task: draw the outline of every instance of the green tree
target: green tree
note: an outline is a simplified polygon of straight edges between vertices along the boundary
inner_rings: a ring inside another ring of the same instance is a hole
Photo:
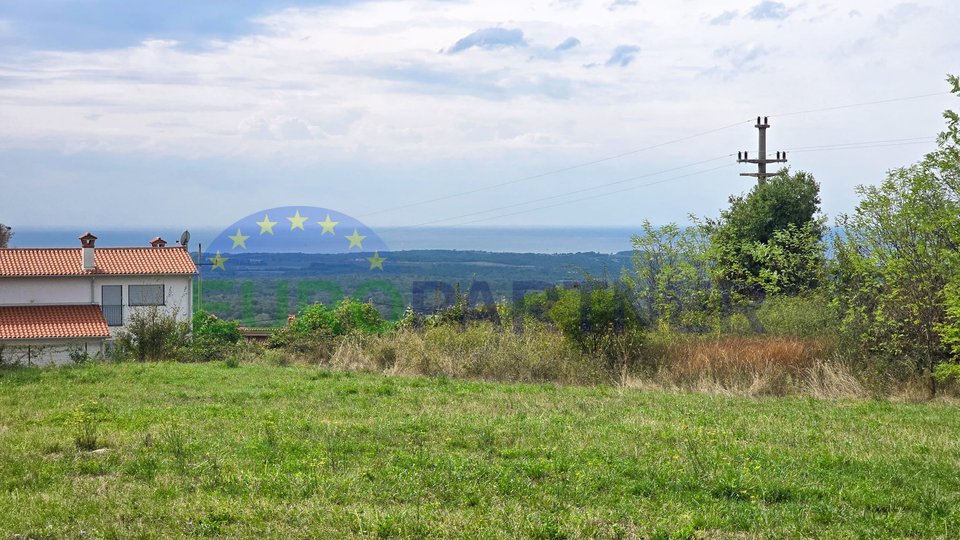
[[[710,239],[705,228],[694,218],[694,226],[683,228],[674,223],[655,228],[647,219],[643,222],[642,233],[633,237],[633,274],[625,277],[636,292],[649,320],[654,321],[664,330],[675,329],[685,331],[704,332],[709,330],[719,307],[719,295],[711,280]]]
[[[951,345],[959,338],[960,300],[958,294],[957,246],[960,239],[960,160],[957,114],[947,110],[948,128],[939,138],[939,148],[914,165],[891,171],[879,186],[859,186],[861,200],[853,214],[840,216],[838,223],[844,231],[835,238],[835,300],[843,315],[844,329],[856,338],[872,355],[891,361],[905,361],[917,371],[933,370],[937,364],[949,357]],[[957,78],[950,77],[954,93],[960,94]]]
[[[822,276],[824,218],[819,215],[820,209],[819,186],[812,175],[804,172],[791,173],[786,168],[766,182],[754,186],[747,195],[730,197],[730,207],[722,212],[718,219],[706,221],[710,232],[714,277],[717,283],[736,298],[761,296],[765,293],[795,294],[818,286]]]

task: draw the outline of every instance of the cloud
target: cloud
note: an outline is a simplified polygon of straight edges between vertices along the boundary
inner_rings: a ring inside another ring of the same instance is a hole
[[[608,67],[618,66],[619,67],[625,67],[632,63],[635,58],[637,53],[642,49],[638,46],[632,45],[620,45],[614,49],[613,53],[604,65]]]
[[[566,39],[555,47],[553,50],[559,52],[568,50],[576,47],[580,45],[581,41],[575,37],[570,36]]]
[[[251,117],[241,121],[238,126],[239,133],[246,138],[266,140],[282,140],[291,141],[324,138],[325,134],[321,130],[314,128],[306,121],[297,117],[286,115],[279,115],[268,120],[260,116]]]
[[[522,30],[493,27],[478,30],[458,40],[455,44],[445,51],[448,54],[456,54],[471,48],[475,47],[487,50],[491,50],[509,47],[526,47],[527,43]]]
[[[895,6],[885,13],[878,16],[877,21],[877,25],[881,31],[890,35],[896,35],[899,31],[901,27],[910,23],[914,20],[930,11],[930,8],[913,3],[902,3]]]
[[[768,50],[759,44],[741,45],[731,47],[727,46],[719,48],[714,51],[714,57],[718,59],[726,59],[734,69],[751,69],[756,67],[756,62],[761,58],[769,54]]]
[[[729,10],[722,13],[713,18],[709,22],[709,24],[717,26],[724,26],[730,24],[738,15],[738,10]]]
[[[622,8],[626,8],[633,7],[638,5],[638,0],[614,0],[607,8],[612,11]]]
[[[791,11],[783,3],[765,0],[755,6],[748,12],[747,17],[754,20],[783,20],[790,16]]]

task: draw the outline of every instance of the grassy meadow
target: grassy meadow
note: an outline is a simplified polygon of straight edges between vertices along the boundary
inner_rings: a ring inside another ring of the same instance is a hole
[[[956,406],[875,401],[829,401],[795,397],[753,398],[540,384],[506,384],[423,377],[399,377],[331,371],[314,367],[211,363],[162,363],[91,364],[58,369],[12,368],[0,371],[0,538],[153,538],[157,537],[302,538],[367,537],[567,538],[954,537],[960,529],[960,415]]]

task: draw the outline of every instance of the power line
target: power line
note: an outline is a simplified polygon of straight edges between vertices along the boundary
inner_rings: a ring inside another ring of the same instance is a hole
[[[504,206],[468,213],[409,226],[397,227],[395,229],[407,229],[420,228],[437,223],[455,220],[473,216],[554,199],[624,183],[639,179],[694,166],[730,157],[734,154],[727,154],[674,168],[624,179],[599,185]],[[498,219],[594,199],[690,177],[725,168],[734,164],[728,164],[687,174],[590,196],[560,202],[553,204],[458,223],[459,226]],[[803,147],[798,147],[790,151],[799,152],[808,152],[865,149],[928,143],[935,141],[936,137],[917,137],[915,138],[895,139]]]
[[[734,123],[675,139],[605,157],[552,170],[504,182],[489,185],[465,191],[392,207],[365,214],[360,217],[364,218],[394,211],[469,195],[501,187],[544,177],[594,165],[655,149],[672,144],[689,140],[735,127],[749,121],[749,120]]]
[[[631,177],[615,181],[579,189],[546,197],[540,197],[526,201],[460,215],[428,221],[405,227],[398,227],[399,229],[408,228],[418,228],[444,222],[521,206],[568,196],[604,188],[675,171],[680,170],[730,157],[733,154],[728,154],[720,156],[646,174]]]
[[[552,208],[560,206],[613,195],[624,192],[665,183],[706,173],[734,166],[733,162],[715,167],[661,180],[604,193],[561,202],[540,207],[484,218],[469,221],[458,224],[464,225],[508,217],[525,213]],[[725,158],[730,156],[722,156]]]
[[[936,141],[936,137],[930,136],[920,137],[896,139],[868,141],[827,145],[821,145],[802,147],[796,147],[788,150],[792,152],[806,152],[822,150],[845,149],[867,148],[927,143]]]
[[[752,122],[752,119],[732,123],[727,125],[636,149],[540,173],[464,191],[386,208],[359,216],[365,218],[404,209],[465,196],[527,181],[582,168],[614,160],[711,134],[738,126],[742,124]],[[941,96],[950,94],[950,92],[937,92],[932,93],[901,97],[842,105],[782,113],[769,116],[776,117],[781,117],[838,110]]]
[[[951,92],[938,92],[932,93],[881,100],[867,102],[863,102],[844,105],[797,111],[790,112],[773,115],[768,115],[771,117],[781,117],[798,115],[812,113],[832,111],[865,106],[890,103],[897,102],[920,99],[951,94]]]

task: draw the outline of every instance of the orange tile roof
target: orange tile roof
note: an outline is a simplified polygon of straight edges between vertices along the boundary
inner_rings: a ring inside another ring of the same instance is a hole
[[[60,338],[109,337],[109,329],[99,306],[95,305],[38,305],[34,306],[0,306],[0,340]]]
[[[150,275],[195,274],[197,270],[190,254],[182,246],[166,247],[95,248],[95,270],[85,272],[82,268],[82,248],[18,248],[0,249],[0,277],[39,276],[74,276],[116,274],[129,275]]]

